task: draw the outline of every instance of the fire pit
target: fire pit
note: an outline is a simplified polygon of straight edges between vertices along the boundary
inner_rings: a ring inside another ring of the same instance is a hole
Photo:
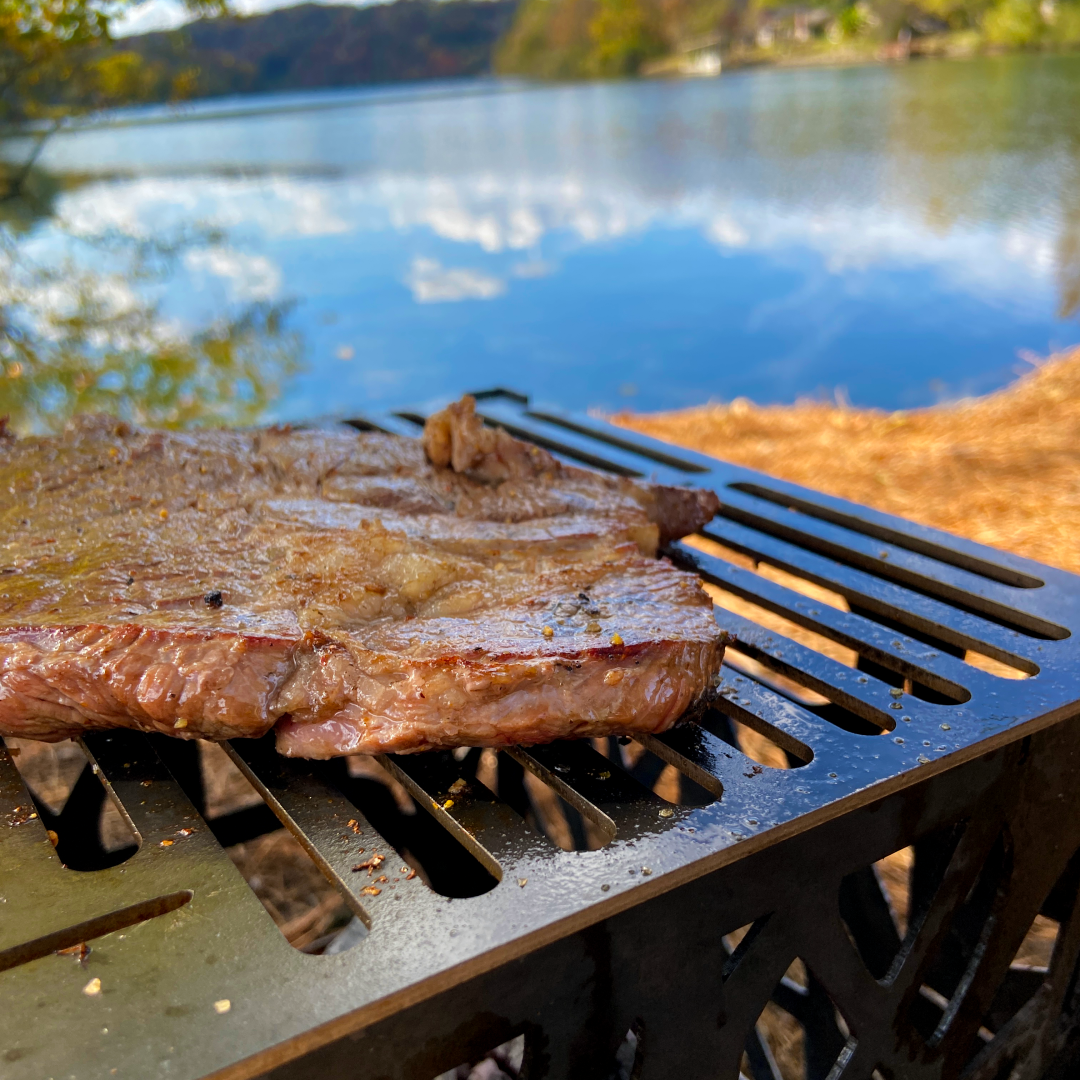
[[[266,741],[234,742],[228,750],[264,804],[207,820],[195,745],[123,732],[86,737],[87,770],[58,815],[26,789],[10,756],[0,753],[0,1073],[6,1080],[117,1077],[425,1080],[524,1035],[523,1076],[555,1079],[608,1077],[631,1048],[630,1076],[660,1080],[780,1076],[759,1022],[769,1002],[799,1036],[807,1078],[1064,1078],[1080,1052],[1077,891],[1080,875],[1080,578],[577,416],[532,408],[520,394],[478,394],[484,418],[572,460],[617,472],[714,488],[724,508],[700,536],[667,552],[719,591],[718,621],[736,637],[713,713],[639,747],[574,742],[484,756],[477,751],[389,758],[381,762],[421,809],[409,818],[340,762],[286,761]],[[310,956],[287,944],[223,849],[282,825],[294,835],[360,919],[350,950]],[[1058,932],[1048,969],[1013,962],[1039,913]],[[902,850],[910,867],[908,910],[897,914],[875,864]],[[119,807],[140,843],[106,852],[97,834],[104,799]],[[354,426],[417,434],[421,413],[350,420]],[[562,808],[570,844],[545,836],[538,792]]]

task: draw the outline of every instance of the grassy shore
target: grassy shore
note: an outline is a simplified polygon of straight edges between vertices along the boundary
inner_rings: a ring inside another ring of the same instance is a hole
[[[647,434],[1069,570],[1080,573],[1080,349],[1032,364],[1032,370],[1007,387],[987,396],[919,410],[889,412],[808,401],[789,406],[760,406],[743,399],[667,413],[617,415],[614,422]]]

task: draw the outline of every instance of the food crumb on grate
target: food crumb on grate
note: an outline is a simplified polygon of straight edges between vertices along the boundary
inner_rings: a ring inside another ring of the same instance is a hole
[[[369,877],[377,869],[378,869],[385,860],[385,856],[378,853],[373,853],[368,859],[356,864],[352,868],[353,872],[358,872],[365,869],[369,870]],[[360,849],[361,854],[364,849]]]

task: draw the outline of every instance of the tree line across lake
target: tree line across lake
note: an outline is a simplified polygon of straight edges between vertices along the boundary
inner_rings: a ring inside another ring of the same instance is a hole
[[[177,31],[154,33],[117,41],[112,48],[137,54],[147,78],[147,91],[159,99],[170,96],[175,80],[186,71],[196,70],[194,91],[199,96],[278,91],[469,76],[490,72],[495,44],[509,31],[517,0],[399,0],[362,7],[303,4],[249,17],[231,15],[199,20]]]
[[[758,0],[402,0],[363,7],[304,4],[244,18],[229,12],[228,0],[185,0],[196,19],[181,29],[113,40],[109,20],[134,0],[55,0],[6,0],[0,7],[0,122],[96,109],[122,103],[478,75],[491,72],[558,78],[621,76],[644,73],[715,72],[721,64],[808,60],[896,58],[919,53],[959,54],[988,50],[1080,47],[1080,0]]]
[[[825,0],[800,4],[777,0],[398,0],[362,8],[308,4],[245,18],[228,15],[202,19],[177,32],[151,34],[118,43],[113,49],[137,55],[149,89],[159,99],[172,93],[178,79],[199,96],[475,75],[490,72],[559,78],[597,77],[708,70],[709,53],[721,62],[747,63],[825,59],[893,59],[912,54],[968,54],[980,51],[1080,46],[1080,0]]]

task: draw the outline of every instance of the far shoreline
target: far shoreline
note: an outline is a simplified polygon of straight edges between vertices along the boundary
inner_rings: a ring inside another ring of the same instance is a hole
[[[1080,56],[1080,45],[1049,43],[1039,47],[1006,47],[989,45],[966,32],[915,37],[906,42],[867,42],[861,45],[843,44],[785,50],[745,49],[720,53],[721,68],[713,74],[698,74],[679,69],[680,53],[668,54],[645,65],[636,75],[626,76],[627,80],[644,79],[709,79],[740,71],[763,69],[839,68],[898,65],[913,61],[945,60],[952,61],[967,61],[1014,58],[1045,59]],[[584,78],[576,81],[613,81]]]

